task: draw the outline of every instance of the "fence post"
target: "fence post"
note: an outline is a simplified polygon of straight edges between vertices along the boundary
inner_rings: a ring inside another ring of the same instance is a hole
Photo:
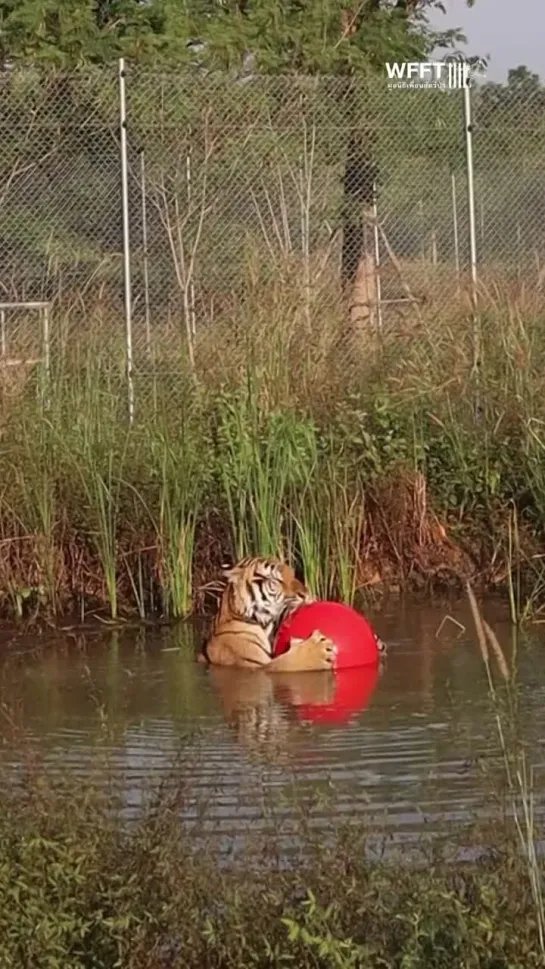
[[[375,275],[376,283],[375,287],[376,297],[376,322],[379,335],[381,335],[383,327],[382,312],[381,279],[380,275],[381,271],[380,244],[378,217],[378,194],[376,180],[373,184],[373,233],[374,245],[375,267]]]
[[[45,377],[46,393],[43,398],[45,409],[49,409],[50,403],[49,391],[50,387],[51,355],[50,348],[50,317],[49,313],[50,309],[49,302],[43,306],[43,338],[44,360]]]
[[[474,369],[476,381],[476,395],[475,404],[476,416],[479,416],[480,406],[479,392],[480,388],[480,337],[477,310],[477,285],[478,281],[477,266],[475,199],[473,156],[472,108],[471,97],[471,82],[468,76],[463,89],[467,179],[468,191],[469,237],[471,284],[471,296],[473,317]]]
[[[120,151],[121,173],[122,206],[123,243],[124,289],[126,336],[126,365],[129,417],[129,421],[132,426],[134,415],[133,357],[132,332],[132,306],[130,238],[129,223],[128,177],[127,142],[126,100],[125,83],[125,65],[124,58],[120,57],[118,63],[119,101],[120,123]]]
[[[473,300],[476,304],[477,269],[476,227],[474,174],[473,157],[472,117],[471,104],[471,89],[469,81],[464,87],[464,112],[466,152],[467,179],[468,185],[469,227],[470,262]]]
[[[152,357],[150,316],[149,275],[148,238],[147,231],[147,197],[145,159],[145,153],[142,147],[140,156],[141,194],[142,239],[143,259],[143,274],[144,296],[145,318],[146,342],[147,353],[150,358]]]
[[[454,250],[455,268],[457,280],[457,288],[459,288],[460,265],[459,250],[458,225],[457,196],[456,179],[456,175],[453,170],[451,173],[451,192],[452,204],[453,226],[453,236]]]

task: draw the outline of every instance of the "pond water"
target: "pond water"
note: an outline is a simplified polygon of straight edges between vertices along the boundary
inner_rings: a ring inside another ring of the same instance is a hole
[[[313,818],[326,826],[331,810],[348,818],[364,816],[393,843],[407,844],[444,833],[446,825],[490,817],[499,809],[492,796],[491,774],[499,772],[497,728],[490,700],[485,669],[475,641],[469,611],[461,606],[396,604],[369,616],[390,652],[377,678],[362,670],[343,674],[342,682],[321,674],[276,677],[208,670],[193,659],[203,631],[195,625],[181,624],[175,628],[75,628],[39,636],[4,631],[0,659],[0,682],[4,728],[15,719],[32,742],[44,752],[52,770],[87,772],[99,747],[123,781],[128,813],[137,812],[147,785],[165,778],[174,764],[189,782],[184,815],[231,849],[250,827],[265,826],[271,821],[270,804],[281,812],[282,834],[289,839],[297,811],[280,794],[313,793]],[[545,736],[545,627],[536,626],[517,641],[518,727],[536,776],[536,814],[541,814],[540,780]],[[489,602],[484,610],[510,662],[515,643],[505,608]],[[17,734],[11,731],[9,762],[17,764]]]

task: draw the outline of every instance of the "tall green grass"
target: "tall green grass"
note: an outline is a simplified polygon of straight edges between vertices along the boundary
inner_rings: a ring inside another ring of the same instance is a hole
[[[238,558],[257,551],[265,555],[286,555],[286,522],[290,489],[306,481],[312,473],[315,428],[310,420],[289,410],[281,411],[264,409],[261,397],[261,387],[255,388],[250,381],[238,396],[223,396],[218,407],[217,450],[216,457],[219,477],[228,514],[234,555]]]
[[[293,524],[291,550],[293,556],[300,561],[303,572],[314,595],[320,598],[337,597],[351,605],[355,600],[365,515],[365,486],[356,474],[349,474],[334,440],[324,439],[321,448],[315,435],[311,472],[301,488],[295,489],[291,497],[291,516]]]
[[[89,528],[88,535],[96,551],[106,586],[109,606],[112,619],[118,618],[118,572],[119,560],[118,551],[119,519],[121,507],[121,494],[125,462],[130,442],[130,434],[128,430],[119,436],[111,409],[103,410],[104,421],[100,420],[101,412],[97,403],[91,412],[78,414],[70,433],[66,436],[58,434],[59,429],[50,423],[51,432],[58,435],[59,467],[65,469],[72,478],[77,481],[84,501],[83,507],[86,523]]]
[[[21,435],[17,443],[17,452],[12,461],[9,450],[5,460],[6,466],[2,489],[3,501],[7,514],[3,522],[0,541],[13,549],[13,569],[8,571],[5,577],[7,592],[11,599],[15,613],[21,617],[25,603],[32,597],[48,602],[54,614],[56,607],[56,558],[55,541],[56,497],[53,485],[54,477],[51,465],[53,452],[48,426],[42,421],[35,432],[31,433],[28,425],[23,426]],[[14,505],[10,503],[16,497]]]
[[[158,542],[164,612],[168,616],[179,618],[191,612],[193,601],[193,573],[195,546],[195,538],[198,516],[207,496],[206,488],[209,477],[207,462],[206,440],[197,433],[198,421],[192,424],[190,416],[184,415],[178,433],[173,433],[168,427],[147,429],[150,464],[157,474],[158,500],[158,514],[153,513],[157,502],[150,503]]]
[[[480,381],[482,410],[475,419],[471,320],[460,305],[439,316],[432,304],[411,332],[375,344],[371,336],[339,338],[344,319],[332,301],[315,304],[311,319],[301,311],[299,291],[260,281],[230,319],[201,329],[195,344],[195,379],[190,380],[184,360],[154,359],[154,373],[137,375],[135,426],[128,428],[120,334],[94,319],[83,334],[74,330],[54,361],[45,411],[32,387],[0,420],[0,608],[26,615],[30,609],[107,608],[112,617],[135,609],[141,617],[158,611],[175,618],[188,614],[195,601],[195,589],[223,562],[250,553],[289,555],[300,566],[315,594],[354,601],[363,587],[366,566],[400,584],[418,577],[419,587],[446,572],[463,579],[468,568],[511,591],[514,621],[539,617],[545,601],[544,552],[545,477],[542,468],[545,414],[541,377],[545,364],[545,322],[540,304],[524,295],[493,292],[483,296],[483,356]],[[407,504],[411,481],[423,482],[418,507]],[[156,352],[169,350],[166,335],[160,335]],[[512,527],[513,508],[517,515],[516,542]]]

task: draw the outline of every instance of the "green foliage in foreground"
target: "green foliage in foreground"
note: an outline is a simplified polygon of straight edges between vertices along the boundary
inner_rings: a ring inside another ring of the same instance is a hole
[[[184,802],[184,792],[160,796],[133,827],[124,826],[113,801],[104,802],[88,785],[54,784],[44,776],[26,777],[26,793],[2,794],[0,806],[0,966],[4,969],[114,969],[165,969],[169,967],[235,969],[284,966],[380,969],[531,969],[542,965],[528,875],[508,833],[488,861],[468,865],[451,865],[438,861],[422,869],[364,862],[365,831],[357,827],[337,832],[336,848],[327,849],[302,825],[305,855],[290,872],[273,865],[273,870],[233,871],[218,868],[213,850],[196,849],[195,833],[182,831],[178,813]],[[271,846],[255,835],[254,847],[271,857]]]

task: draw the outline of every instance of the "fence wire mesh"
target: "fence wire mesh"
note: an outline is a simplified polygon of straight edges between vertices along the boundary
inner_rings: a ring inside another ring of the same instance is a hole
[[[388,90],[383,83],[330,77],[247,77],[239,81],[211,74],[159,74],[130,67],[125,76],[133,352],[137,407],[162,397],[175,403],[180,375],[193,367],[208,366],[226,332],[243,343],[248,329],[261,326],[263,337],[279,317],[296,319],[312,342],[326,319],[364,344],[376,335],[389,346],[411,333],[417,340],[425,315],[449,314],[467,283],[469,260],[468,188],[463,91]],[[47,301],[50,308],[51,368],[61,369],[70,358],[84,365],[81,349],[93,344],[92,363],[115,375],[121,390],[126,365],[119,95],[117,69],[49,76],[11,70],[0,77],[0,302]],[[479,276],[484,280],[541,280],[545,271],[545,90],[538,86],[520,91],[486,86],[471,90]],[[37,315],[23,308],[2,310],[4,371],[10,356],[36,358]],[[354,345],[337,341],[341,366],[350,366]]]

